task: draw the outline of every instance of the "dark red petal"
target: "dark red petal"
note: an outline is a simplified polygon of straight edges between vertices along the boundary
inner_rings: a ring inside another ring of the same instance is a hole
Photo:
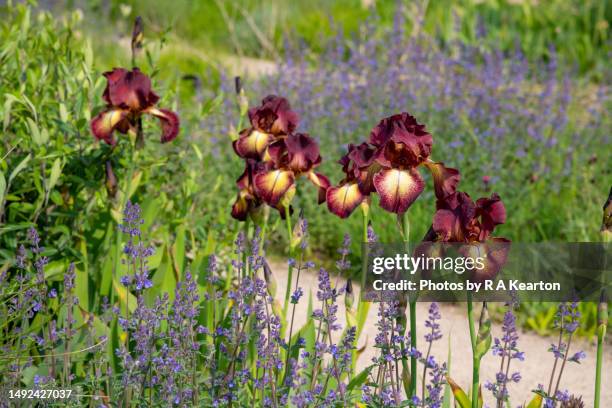
[[[346,156],[355,164],[357,168],[361,169],[369,167],[373,163],[375,156],[376,149],[368,144],[364,142],[357,146],[349,145],[349,151]]]
[[[242,192],[239,192],[235,202],[232,207],[231,216],[235,219],[241,221],[245,221],[248,215],[249,209],[249,202]]]
[[[353,182],[354,183],[349,183],[336,187],[328,187],[326,194],[326,198],[328,209],[334,214],[342,218],[346,218],[353,212],[355,208],[361,204],[365,197],[359,189],[357,183]]]
[[[178,134],[179,130],[179,119],[177,115],[173,112],[169,110],[165,109],[159,109],[151,107],[144,112],[151,114],[159,119],[162,130],[161,143],[166,143],[171,141],[175,139]]]
[[[288,157],[287,167],[289,168],[297,174],[307,172],[320,163],[321,160],[318,143],[307,134],[297,133],[298,134],[289,135],[285,141]]]
[[[432,228],[436,235],[438,240],[448,242],[463,242],[464,237],[459,219],[453,211],[446,209],[438,209],[434,215],[433,219]]]
[[[98,140],[102,140],[111,145],[116,145],[113,136],[114,131],[117,130],[123,133],[126,133],[129,126],[127,119],[128,112],[121,109],[113,109],[101,112],[91,121],[90,126],[93,134]]]
[[[252,126],[261,131],[266,133],[270,133],[274,135],[284,135],[292,133],[297,126],[299,119],[298,115],[292,110],[288,101],[284,98],[273,95],[270,95],[263,99],[261,105],[250,109],[248,113],[250,122]]]
[[[151,89],[151,82],[148,76],[144,74],[136,67],[131,71],[118,68],[104,74],[108,81],[107,88],[103,96],[111,105],[124,108],[128,108],[133,111],[141,111],[155,104],[159,98]]]
[[[510,249],[510,241],[504,238],[493,238],[485,242],[472,243],[458,250],[466,257],[470,257],[474,259],[481,257],[484,265],[483,269],[477,269],[473,270],[468,279],[473,282],[481,282],[494,279],[500,272],[503,267],[506,263]]]
[[[370,135],[370,143],[378,147],[381,147],[394,137],[397,142],[402,142],[409,145],[415,142],[422,143],[423,155],[429,155],[431,149],[432,139],[430,134],[425,130],[425,126],[418,123],[415,117],[404,111],[403,113],[390,116],[381,120],[376,127],[373,128]]]
[[[358,171],[357,179],[359,183],[359,188],[363,194],[368,195],[376,191],[373,180],[375,174],[376,174],[381,170],[381,166],[377,162],[372,162],[369,166],[363,169]]]
[[[321,204],[326,201],[326,193],[331,184],[328,178],[325,175],[318,173],[311,172],[308,173],[308,177],[318,188],[318,204]]]
[[[481,198],[476,201],[476,217],[481,217],[481,230],[482,228],[480,239],[483,240],[487,238],[490,233],[494,230],[497,225],[504,224],[506,220],[506,209],[498,194],[493,193],[491,198]]]
[[[265,151],[273,136],[251,128],[242,131],[239,138],[233,142],[233,148],[238,155],[243,158],[260,159]]]
[[[418,197],[424,189],[424,182],[419,173],[414,169],[405,170],[391,169],[383,169],[374,176],[373,180],[376,190],[380,196],[380,206],[386,210],[398,214],[403,214]]]
[[[254,180],[255,191],[258,196],[271,206],[275,207],[279,204],[281,199],[294,184],[295,178],[291,171],[277,170],[266,172],[262,172],[255,175]]]
[[[457,186],[460,180],[460,175],[459,171],[453,168],[448,168],[444,166],[444,163],[440,162],[426,162],[425,165],[431,172],[434,182],[434,188],[437,199],[443,200],[448,197],[454,194],[456,191]]]

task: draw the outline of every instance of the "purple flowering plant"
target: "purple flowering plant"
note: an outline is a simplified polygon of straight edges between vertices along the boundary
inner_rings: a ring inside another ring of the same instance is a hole
[[[136,192],[143,168],[134,150],[120,188],[109,157],[103,159],[110,212],[120,227],[107,229],[103,246],[109,258],[101,269],[87,270],[87,254],[68,264],[54,258],[58,252],[44,250],[43,242],[54,240],[30,228],[11,265],[0,268],[0,351],[3,384],[10,387],[73,388],[81,395],[74,404],[97,406],[253,406],[276,407],[403,406],[440,408],[454,403],[463,408],[482,406],[482,388],[490,392],[499,408],[510,403],[509,385],[522,380],[517,365],[527,357],[521,352],[515,313],[508,309],[501,325],[502,335],[493,339],[487,305],[483,303],[477,327],[473,302],[467,299],[473,358],[471,397],[452,379],[448,363],[433,354],[433,346],[443,338],[440,306],[429,304],[424,333],[417,333],[416,298],[377,298],[376,337],[364,340],[363,331],[371,304],[359,295],[364,283],[350,278],[356,256],[350,252],[353,244],[373,243],[378,239],[372,219],[390,219],[407,246],[413,233],[408,220],[429,204],[435,207],[427,240],[485,246],[505,239],[492,236],[495,228],[506,221],[506,208],[499,195],[488,191],[504,184],[498,175],[511,154],[518,161],[559,144],[555,134],[570,129],[564,113],[570,105],[569,83],[550,80],[538,92],[525,87],[529,66],[520,56],[513,61],[467,47],[451,58],[436,49],[426,49],[423,38],[406,44],[400,35],[402,24],[398,21],[385,57],[374,58],[381,45],[372,39],[347,53],[343,43],[329,52],[329,62],[310,70],[305,59],[289,59],[279,72],[254,87],[256,93],[273,84],[305,110],[299,117],[285,98],[271,95],[249,110],[243,90],[238,91],[242,116],[248,115],[249,126],[234,136],[232,148],[244,167],[229,215],[242,222],[232,248],[212,244],[200,249],[198,240],[212,242],[223,233],[206,236],[199,229],[186,230],[191,212],[179,209],[172,232],[155,222],[156,207]],[[178,114],[155,107],[158,100],[147,77],[136,68],[106,73],[105,109],[90,123],[95,136],[115,147],[114,131],[144,140],[143,116],[146,112],[160,119],[163,144],[178,137]],[[310,248],[312,227],[303,214],[316,217],[325,211],[310,211],[315,200],[308,200],[296,218],[291,207],[299,176],[306,176],[318,189],[318,204],[325,202],[332,213],[345,220],[358,206],[362,212],[361,236],[345,234],[333,269],[317,266],[311,261],[318,248]],[[565,406],[575,398],[559,386],[566,365],[584,360],[585,352],[569,350],[581,318],[576,303],[560,304],[556,320],[560,338],[550,348],[554,363],[548,387],[538,387],[529,407]],[[472,138],[478,147],[468,166],[479,166],[487,196],[476,200],[457,190],[460,172],[432,159],[463,163]],[[269,207],[277,209],[286,226],[287,275],[285,293],[278,293],[278,263],[266,253],[270,238],[279,241]],[[558,170],[559,163],[542,161],[512,182],[523,182],[527,176],[532,184]],[[480,361],[489,352],[500,359],[499,371],[481,387]],[[358,372],[357,360],[367,346],[377,350],[370,365]],[[296,130],[300,122],[319,131],[320,140]],[[365,142],[342,149],[354,134],[369,135]],[[185,182],[180,197],[192,207],[191,185]],[[539,121],[528,106],[541,103],[547,114]],[[581,152],[567,148],[568,163],[582,162]],[[141,20],[134,30],[133,53],[142,35]],[[521,130],[531,137],[516,142],[507,135]],[[326,170],[329,156],[341,157],[339,166]],[[310,274],[316,274],[316,287],[309,288],[305,282]],[[432,188],[426,189],[423,167],[432,178]],[[338,176],[333,186],[319,170]],[[158,194],[176,194],[178,187],[170,186]],[[596,127],[597,111],[585,125]],[[305,322],[298,318],[302,306],[307,309]],[[461,130],[448,141],[448,129]],[[176,208],[168,204],[162,211],[173,212]],[[168,234],[158,239],[157,228]],[[371,255],[365,248],[361,262]],[[143,207],[129,200],[140,199]]]

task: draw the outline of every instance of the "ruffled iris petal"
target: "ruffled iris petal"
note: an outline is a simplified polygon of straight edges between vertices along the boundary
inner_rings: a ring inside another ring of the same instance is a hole
[[[285,142],[288,156],[288,168],[297,173],[303,173],[309,171],[321,162],[319,147],[316,141],[306,134],[298,133],[287,137]]]
[[[483,240],[487,239],[489,234],[493,231],[496,226],[505,223],[506,219],[506,209],[498,194],[493,193],[491,198],[481,198],[476,201],[476,216],[481,216],[481,234],[480,239]]]
[[[173,112],[167,109],[149,108],[144,112],[151,114],[159,119],[162,132],[161,139],[161,143],[166,143],[171,141],[175,139],[178,134],[179,130],[179,119],[177,115]]]
[[[261,105],[249,109],[248,113],[249,119],[253,127],[263,132],[275,135],[284,135],[293,133],[299,121],[299,116],[291,108],[289,103],[285,98],[274,95],[269,95],[262,100]]]
[[[91,122],[91,128],[92,132],[97,139],[102,140],[111,145],[115,145],[116,142],[113,137],[114,130],[117,130],[123,133],[127,132],[129,125],[127,122],[127,118],[128,112],[121,109],[109,109],[111,110],[104,111],[98,114]]]
[[[364,199],[365,197],[361,192],[356,182],[350,182],[352,183],[347,183],[338,187],[330,187],[327,189],[326,198],[328,209],[333,213],[341,218],[347,218]]]
[[[464,239],[464,235],[461,227],[460,220],[456,213],[449,209],[440,209],[435,212],[433,219],[432,228],[440,241],[462,242]]]
[[[254,178],[255,191],[258,196],[271,206],[275,207],[287,191],[294,185],[295,177],[291,171],[280,170],[258,173]]]
[[[380,206],[387,211],[402,215],[418,197],[424,189],[424,182],[419,173],[413,169],[404,170],[392,169],[385,169],[376,174],[373,179],[374,185],[380,197]]]
[[[104,74],[108,81],[107,88],[105,91],[104,97],[111,105],[126,108],[128,108],[133,111],[141,111],[154,104],[160,99],[151,89],[151,82],[148,76],[144,74],[136,67],[131,71],[118,68]]]

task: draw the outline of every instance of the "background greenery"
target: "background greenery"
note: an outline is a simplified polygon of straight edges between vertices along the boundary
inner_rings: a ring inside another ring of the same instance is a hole
[[[96,311],[102,296],[111,293],[113,257],[118,243],[114,241],[118,204],[125,196],[111,199],[104,188],[104,164],[109,159],[122,186],[126,187],[129,164],[134,162],[128,138],[123,138],[115,150],[93,141],[88,122],[101,106],[104,83],[101,73],[115,66],[129,66],[129,41],[133,17],[142,14],[145,24],[145,52],[139,61],[143,70],[154,77],[155,89],[162,97],[161,106],[179,110],[183,131],[175,143],[159,145],[155,125],[149,122],[147,147],[136,156],[137,168],[128,195],[143,206],[147,231],[159,249],[150,266],[158,291],[171,291],[188,263],[195,272],[204,270],[209,253],[228,254],[239,225],[228,215],[235,192],[233,182],[242,170],[240,161],[231,154],[230,139],[240,119],[230,77],[251,73],[245,82],[251,105],[264,95],[254,93],[277,77],[265,73],[296,50],[315,67],[323,67],[326,61],[320,59],[332,38],[357,47],[365,36],[376,38],[393,26],[397,8],[396,2],[329,1],[291,2],[280,1],[192,2],[179,0],[166,2],[44,2],[39,6],[2,6],[0,61],[0,115],[3,138],[0,147],[0,259],[5,270],[11,265],[18,242],[23,241],[27,227],[36,226],[43,237],[46,255],[53,259],[47,273],[59,281],[69,261],[77,261],[79,297],[85,310]],[[409,3],[403,9],[406,36],[425,32],[436,50],[453,55],[456,41],[484,50],[499,49],[506,55],[520,48],[535,69],[549,62],[553,51],[559,65],[566,68],[578,93],[567,112],[571,128],[559,136],[561,146],[573,146],[583,159],[572,165],[570,175],[559,179],[559,172],[567,160],[563,148],[552,148],[524,160],[504,161],[496,188],[508,206],[510,222],[499,233],[515,240],[597,240],[602,204],[610,185],[610,123],[607,117],[587,134],[575,135],[587,114],[585,102],[610,82],[608,67],[610,4],[604,1],[448,1]],[[294,206],[304,208],[311,225],[314,255],[324,263],[340,246],[344,232],[359,237],[360,221],[358,213],[344,223],[313,203],[314,189],[301,189]],[[471,145],[461,151],[443,147],[452,159],[444,159],[464,172],[463,189],[474,194],[486,194]],[[325,138],[325,124],[310,123],[310,131],[319,137],[324,148],[324,171],[335,183],[341,177],[335,162],[343,147]],[[422,199],[410,210],[413,240],[419,239],[428,227],[433,209],[430,200]],[[445,128],[445,113],[424,112],[420,118],[429,125],[442,147],[456,130]],[[373,225],[384,241],[395,239],[394,218],[375,207]],[[548,306],[532,306],[523,317],[528,325],[545,332],[550,323]],[[553,172],[529,183],[527,169],[543,160],[553,165]],[[270,254],[284,255],[282,228],[270,228]],[[371,119],[347,139],[355,141],[364,139],[376,120]],[[223,122],[228,130],[223,133],[208,124]],[[201,87],[184,77],[194,75],[201,79]],[[300,99],[290,101],[300,112]],[[593,330],[593,323],[585,323],[586,332]],[[549,188],[553,182],[561,182],[557,190]],[[358,253],[358,239],[354,239],[354,253]],[[609,107],[604,97],[601,111]],[[279,223],[274,213],[270,223]],[[598,160],[586,160],[596,153]]]

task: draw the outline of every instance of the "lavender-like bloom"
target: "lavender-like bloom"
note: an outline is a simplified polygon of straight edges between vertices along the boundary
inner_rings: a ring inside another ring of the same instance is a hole
[[[519,338],[516,326],[516,318],[512,310],[508,310],[505,314],[502,326],[502,338],[494,338],[494,344],[492,348],[493,355],[501,357],[500,370],[496,373],[495,382],[486,381],[485,388],[491,392],[497,401],[497,406],[501,407],[508,398],[508,383],[518,383],[521,378],[520,372],[509,373],[511,361],[515,359],[520,361],[524,361],[524,353],[518,349],[518,342]]]
[[[546,395],[549,398],[545,400],[545,406],[549,405],[554,406],[555,400],[564,401],[569,398],[569,394],[565,391],[562,392],[559,388],[563,372],[567,361],[578,363],[587,355],[582,351],[576,352],[573,356],[569,357],[569,351],[573,335],[579,326],[580,313],[576,302],[566,303],[564,302],[559,304],[556,315],[555,321],[555,325],[559,330],[559,339],[557,344],[551,344],[549,351],[554,355],[554,362]],[[560,365],[558,373],[556,368]]]
[[[430,332],[426,333],[425,338],[426,342],[431,343],[442,338],[442,334],[440,330],[440,326],[438,322],[441,318],[439,307],[437,303],[433,302],[430,306],[429,311],[428,318],[425,322],[425,326],[430,329]]]
[[[119,225],[120,230],[129,237],[124,247],[123,252],[126,258],[121,261],[127,266],[129,274],[121,277],[120,281],[123,285],[136,291],[140,292],[153,286],[152,282],[149,277],[148,258],[152,256],[155,252],[154,247],[145,245],[142,239],[141,227],[145,220],[141,218],[141,209],[139,204],[128,202],[124,211],[123,224]]]
[[[342,247],[337,251],[341,255],[341,259],[336,262],[336,266],[341,273],[350,269],[351,265],[350,260],[347,259],[350,253],[351,238],[349,234],[345,234]]]

